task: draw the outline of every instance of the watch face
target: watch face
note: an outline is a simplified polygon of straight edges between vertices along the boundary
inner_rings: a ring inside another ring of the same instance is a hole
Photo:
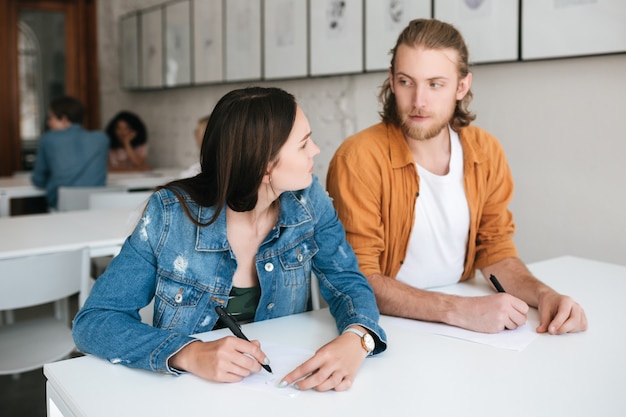
[[[373,338],[372,337],[369,333],[366,333],[363,337],[364,346],[367,351],[369,352],[373,351],[375,347],[375,343]]]

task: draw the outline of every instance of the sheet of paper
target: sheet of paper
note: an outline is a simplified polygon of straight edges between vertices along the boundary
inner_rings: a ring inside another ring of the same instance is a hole
[[[496,347],[520,351],[530,344],[538,335],[534,330],[535,325],[528,323],[514,330],[507,330],[494,334],[489,334],[476,332],[440,323],[436,323],[392,317],[388,317],[386,322],[409,329],[436,334],[488,345]]]
[[[283,377],[292,371],[298,366],[313,356],[315,352],[311,350],[282,345],[272,344],[264,344],[262,348],[271,362],[270,365],[272,369],[273,373],[271,374],[263,369],[259,372],[252,375],[239,382],[241,386],[259,391],[263,391],[282,396],[293,397],[297,396],[300,392],[291,386],[280,388],[278,387]]]

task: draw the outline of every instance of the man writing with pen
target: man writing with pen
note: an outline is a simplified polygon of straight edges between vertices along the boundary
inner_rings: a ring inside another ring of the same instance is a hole
[[[359,266],[374,290],[381,314],[445,323],[478,332],[493,333],[525,324],[529,306],[538,308],[541,317],[537,332],[555,334],[583,331],[588,327],[584,310],[572,298],[560,294],[534,277],[518,257],[512,238],[514,230],[513,218],[507,207],[513,193],[513,180],[503,151],[496,139],[484,130],[470,125],[475,117],[467,108],[472,97],[467,47],[460,33],[449,24],[432,19],[418,19],[409,23],[400,35],[393,50],[388,77],[381,88],[382,122],[350,137],[340,146],[329,165],[327,187],[359,262]],[[482,297],[461,297],[425,290],[471,278],[479,268],[485,277],[496,276],[505,291]]]
[[[320,283],[320,292],[336,322],[338,336],[317,350],[311,358],[286,375],[279,375],[281,387],[294,386],[300,390],[341,391],[350,388],[358,371],[368,355],[377,354],[386,350],[386,335],[378,323],[379,314],[373,292],[361,272],[330,199],[313,173],[314,157],[321,152],[313,140],[308,120],[292,95],[278,88],[251,87],[232,91],[221,98],[211,113],[201,147],[201,173],[193,177],[174,181],[158,189],[152,196],[138,225],[104,273],[96,282],[86,302],[74,320],[73,333],[76,345],[81,351],[105,358],[111,362],[176,375],[186,371],[211,381],[236,382],[255,372],[271,371],[270,362],[259,341],[248,341],[236,322],[260,321],[303,312],[311,308],[311,275],[314,271]],[[205,342],[191,336],[212,330],[221,324],[226,326],[236,335]],[[138,312],[154,298],[153,326],[142,323]]]

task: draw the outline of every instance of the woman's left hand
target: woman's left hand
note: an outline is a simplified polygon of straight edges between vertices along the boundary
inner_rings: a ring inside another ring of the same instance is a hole
[[[349,389],[361,365],[367,354],[361,345],[360,340],[351,333],[347,333],[339,336],[319,349],[314,356],[299,366],[283,378],[280,386],[285,387],[295,382],[294,387],[300,390],[314,389],[318,391],[325,391],[329,390],[342,391]]]

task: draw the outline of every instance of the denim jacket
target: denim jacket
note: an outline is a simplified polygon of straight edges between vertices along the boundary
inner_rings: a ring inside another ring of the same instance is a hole
[[[180,203],[170,190],[159,190],[151,198],[138,225],[104,273],[96,282],[85,304],[74,319],[73,334],[76,345],[81,351],[102,357],[114,363],[166,373],[178,373],[166,364],[169,358],[194,339],[191,335],[212,330],[218,318],[214,308],[218,305],[226,305],[237,261],[227,239],[225,209],[211,226],[197,226],[187,218]],[[261,245],[255,259],[261,294],[254,321],[270,319],[303,312],[311,308],[311,272],[318,277],[321,295],[328,304],[339,331],[355,323],[370,330],[376,342],[375,354],[386,350],[386,336],[378,324],[379,314],[373,292],[366,279],[359,271],[356,258],[345,237],[345,233],[327,194],[315,177],[313,184],[305,190],[283,193],[280,197],[280,210],[277,222]],[[200,207],[187,196],[186,200],[195,218],[204,224],[214,215],[215,207]],[[155,297],[153,327],[141,323],[138,311]]]

